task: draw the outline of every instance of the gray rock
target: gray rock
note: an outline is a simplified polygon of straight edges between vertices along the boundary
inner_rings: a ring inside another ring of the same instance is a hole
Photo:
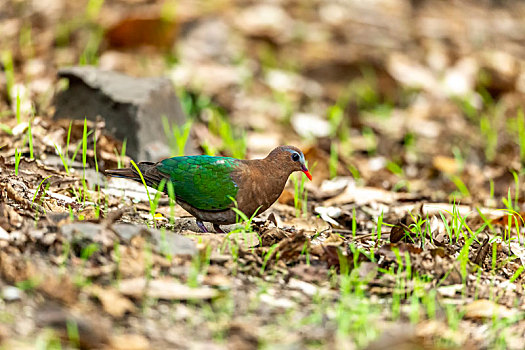
[[[155,229],[151,229],[143,226],[128,224],[114,224],[109,228],[118,235],[123,242],[128,242],[134,237],[141,234],[145,234],[145,236],[150,238],[154,251],[160,254],[173,256],[180,255],[195,255],[198,251],[194,242],[188,238],[170,231],[163,231]],[[61,226],[60,231],[67,240],[82,245],[82,242],[96,242],[104,229],[104,226],[100,224],[87,222],[77,222]]]
[[[101,172],[97,172],[95,169],[91,168],[86,168],[84,172],[85,176],[85,178],[90,187],[90,189],[95,189],[97,185],[98,186],[102,188],[106,187],[107,181],[107,177],[104,176]]]
[[[100,234],[103,227],[99,224],[88,222],[73,222],[75,223],[66,224],[60,227],[61,232],[68,241],[79,240],[84,240],[95,241],[96,236]]]
[[[162,254],[174,256],[179,255],[195,255],[198,251],[194,241],[188,238],[170,231],[163,231],[155,229],[151,229],[146,227],[128,224],[114,224],[112,227],[113,231],[123,240],[127,241],[144,231],[148,232],[152,240],[155,251]]]
[[[127,138],[127,152],[133,159],[154,161],[167,157],[171,154],[162,124],[162,116],[166,117],[172,126],[185,124],[186,119],[171,81],[166,78],[136,78],[112,71],[105,71],[89,66],[78,66],[58,70],[58,77],[69,79],[69,87],[55,96],[55,118],[84,119],[95,120],[98,115],[105,119],[107,131],[120,140]],[[195,154],[194,148],[189,141],[184,153],[189,154]]]

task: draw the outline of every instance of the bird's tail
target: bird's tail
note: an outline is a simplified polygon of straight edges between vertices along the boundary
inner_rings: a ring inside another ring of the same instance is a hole
[[[141,162],[137,164],[137,165],[147,185],[156,188],[160,182],[163,177],[156,169],[156,163],[148,162]],[[138,182],[142,182],[141,176],[135,167],[129,167],[131,168],[113,169],[105,170],[105,174],[110,176],[122,178],[130,179],[134,180]]]
[[[133,170],[132,168],[122,168],[120,169],[113,169],[105,170],[105,174],[113,177],[117,177],[131,179],[135,179],[136,174]]]

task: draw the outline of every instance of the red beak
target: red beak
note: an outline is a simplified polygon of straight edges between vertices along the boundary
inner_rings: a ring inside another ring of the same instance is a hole
[[[312,181],[312,177],[308,169],[303,165],[302,168],[303,173],[307,176],[310,181]]]

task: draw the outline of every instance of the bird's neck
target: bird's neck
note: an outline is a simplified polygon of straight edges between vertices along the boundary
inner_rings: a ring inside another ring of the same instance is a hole
[[[264,200],[268,206],[272,204],[278,199],[283,190],[290,175],[290,172],[282,166],[282,163],[273,159],[265,158],[258,160],[254,160],[257,176],[260,180],[257,185],[261,191],[267,194]]]
[[[291,173],[287,168],[282,166],[281,160],[274,158],[267,157],[260,160],[260,168],[267,177],[273,179],[277,182],[281,184],[283,189],[287,180]]]

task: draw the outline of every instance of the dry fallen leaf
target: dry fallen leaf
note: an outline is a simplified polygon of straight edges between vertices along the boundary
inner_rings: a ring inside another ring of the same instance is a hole
[[[302,254],[305,249],[309,249],[310,243],[309,239],[305,235],[301,233],[297,233],[287,237],[279,242],[273,251],[271,251],[268,261],[270,264],[276,256],[279,256],[279,260],[287,262],[288,261],[292,261]]]
[[[498,304],[490,300],[484,299],[480,299],[472,302],[465,307],[465,318],[477,319],[484,318],[493,318],[494,316],[498,318],[506,318],[514,316],[516,314],[516,310],[510,309],[504,306]]]
[[[177,23],[158,17],[147,18],[129,17],[116,24],[106,32],[106,38],[111,47],[126,48],[144,46],[151,46],[163,49],[169,48],[173,45],[178,29]]]
[[[335,206],[350,203],[355,203],[359,205],[364,205],[378,202],[388,204],[393,203],[400,195],[394,192],[384,190],[379,188],[367,187],[357,187],[350,185],[340,194],[323,202],[323,206]]]
[[[113,335],[110,339],[110,350],[142,350],[151,349],[151,346],[149,342],[144,336],[137,334],[122,334],[118,335]]]
[[[4,203],[0,203],[0,227],[2,227],[6,230],[13,228],[18,228],[22,226],[23,219],[16,211],[14,208]]]
[[[512,227],[516,227],[516,223],[517,224],[521,226],[524,225],[525,221],[525,212],[521,211],[523,212],[516,213],[512,213],[512,214],[505,212],[503,212],[504,215],[493,219],[492,218],[491,223],[495,225],[499,225],[507,227],[509,226]],[[510,226],[509,223],[509,218],[510,220]]]
[[[112,316],[116,318],[120,318],[124,316],[127,312],[133,313],[136,309],[134,304],[127,298],[122,295],[117,291],[113,289],[109,288],[104,288],[97,285],[93,285],[83,290],[95,296],[101,303],[105,311]]]
[[[267,227],[270,225],[266,225],[262,227],[260,232],[261,246],[265,247],[269,247],[275,244],[288,237],[289,235],[287,232],[277,227]]]
[[[447,157],[439,155],[433,158],[433,166],[438,170],[446,174],[453,174],[457,173],[460,168],[460,166],[456,161],[454,158]]]
[[[218,294],[217,290],[207,287],[192,288],[173,279],[157,279],[149,281],[145,278],[140,277],[131,279],[123,280],[119,283],[119,291],[124,295],[138,299],[148,296],[148,297],[169,300],[183,300],[206,299],[210,299],[215,298]]]
[[[293,226],[295,229],[304,231],[305,233],[312,234],[329,230],[331,226],[327,222],[317,217],[310,217],[306,218],[302,217],[297,217],[299,218],[294,218],[288,221],[284,221],[284,225]]]
[[[312,183],[318,186],[322,184],[325,180],[329,180],[331,176],[330,167],[330,154],[325,151],[319,147],[315,146],[307,148],[303,150],[304,156],[310,167],[314,167],[311,169],[313,176]],[[350,176],[350,173],[346,166],[341,162],[340,158],[337,167],[337,175],[344,176]]]
[[[293,206],[294,204],[294,194],[290,191],[288,189],[284,189],[280,196],[279,195],[278,201],[279,203]]]

